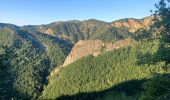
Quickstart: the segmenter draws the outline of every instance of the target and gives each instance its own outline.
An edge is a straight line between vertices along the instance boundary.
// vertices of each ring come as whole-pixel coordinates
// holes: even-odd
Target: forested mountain
[[[138,19],[134,19],[128,18],[115,21],[110,23],[93,19],[91,19],[83,21],[77,21],[75,20],[71,21],[67,21],[63,22],[61,21],[52,23],[45,25],[29,26],[25,26],[25,28],[29,28],[43,33],[49,34],[53,36],[56,36],[65,40],[68,40],[74,43],[78,42],[80,40],[99,39],[102,40],[106,42],[114,42],[118,40],[124,39],[131,36],[131,34],[141,28],[145,28],[148,29],[153,23],[152,19],[154,18],[152,17],[145,17],[147,18]]]
[[[29,33],[29,32],[22,30],[14,30],[11,28],[5,28],[7,27],[0,29],[0,54],[3,58],[1,62],[5,64],[1,65],[3,66],[5,71],[2,71],[4,77],[0,78],[2,79],[1,92],[2,99],[18,98],[27,99],[33,98],[37,98],[40,93],[41,93],[43,89],[43,85],[47,84],[47,80],[46,78],[50,72],[53,68],[62,64],[66,56],[70,50],[72,45],[66,42],[55,37],[47,36],[44,34],[36,32]],[[7,55],[8,57],[6,58],[3,57]]]
[[[1,59],[0,57],[1,69],[1,73],[0,78],[1,76],[0,87],[1,91],[0,94],[2,99],[45,99],[51,99],[58,98],[57,94],[52,96],[51,98],[48,97],[47,92],[51,94],[48,89],[49,85],[53,91],[53,87],[50,85],[53,81],[55,82],[51,85],[57,88],[55,81],[59,78],[54,76],[51,78],[50,76],[49,84],[47,79],[51,73],[54,68],[61,66],[64,62],[67,56],[70,52],[73,45],[81,40],[92,41],[98,40],[108,45],[103,46],[106,50],[109,46],[112,50],[112,42],[113,44],[117,41],[122,40],[128,38],[133,38],[134,33],[130,33],[128,29],[116,28],[110,24],[102,21],[94,20],[87,20],[85,21],[79,21],[57,22],[46,25],[31,26],[27,26],[21,27],[10,24],[1,24],[0,35],[0,51]],[[87,52],[87,54],[90,54],[90,48],[94,48],[93,43],[89,43],[91,47],[79,48]],[[103,69],[102,65],[105,63],[102,61],[99,67]],[[96,67],[95,60],[92,63],[93,67]],[[84,64],[80,64],[78,68],[83,68]],[[69,73],[75,73],[76,70],[73,70]],[[93,59],[101,58],[104,60],[104,58],[101,54],[102,58],[99,57]],[[114,46],[122,45],[121,42],[118,44]],[[88,91],[82,91],[85,92],[92,92],[93,87],[92,90]],[[70,64],[67,68],[72,68]],[[83,63],[89,64],[89,61]],[[83,87],[77,87],[78,90]],[[87,57],[88,60],[92,59]],[[64,76],[62,80],[65,80]],[[89,66],[88,64],[84,66]],[[87,69],[82,69],[85,71]],[[67,91],[67,86],[65,88]],[[76,62],[75,63],[79,62],[79,60]],[[108,88],[106,87],[101,89]],[[94,76],[90,74],[90,72],[89,75]]]
[[[157,57],[152,56],[157,52],[159,45],[159,40],[150,41],[139,43],[134,44],[135,46],[123,48],[111,51],[112,52],[107,52],[103,54],[96,57],[90,56],[85,57],[65,67],[51,77],[50,78],[49,83],[46,87],[41,98],[39,99],[49,99],[70,100],[125,100],[136,100],[140,97],[142,88],[141,86],[143,83],[154,75],[158,74],[169,73],[170,69],[169,68],[165,70],[163,67],[166,64],[163,62],[158,62],[151,64]]]
[[[170,100],[170,54],[169,56],[170,48],[170,30],[169,26],[170,20],[169,21],[170,15],[169,0],[161,0],[156,6],[157,9],[151,17],[146,17],[142,19],[127,18],[114,21],[110,23],[93,19],[81,21],[74,20],[72,21],[61,21],[43,25],[38,25],[16,26],[16,25],[0,23],[0,99],[5,100],[58,100]]]
[[[70,51],[74,43],[82,39],[88,39],[86,40],[94,39],[98,39],[109,42],[113,42],[124,38],[127,36],[123,33],[119,34],[116,30],[121,30],[108,25],[108,23],[100,21],[94,20],[90,20],[82,22],[75,21],[63,22],[59,24],[55,23],[50,23],[52,24],[41,26],[43,25],[37,26],[28,26],[20,27],[15,25],[9,24],[0,24],[0,41],[1,45],[0,52],[3,58],[1,59],[2,67],[5,66],[5,68],[2,74],[3,77],[1,83],[1,90],[2,99],[11,99],[9,98],[18,99],[31,99],[31,98],[35,99],[42,93],[44,85],[48,84],[47,83],[47,77],[54,68],[55,67],[62,65],[66,57]],[[48,32],[41,32],[40,27],[51,27],[55,33],[46,34]],[[110,36],[109,34],[110,40],[109,38],[101,39],[104,37],[96,35],[101,35],[108,34],[106,31],[110,31],[111,28]],[[70,39],[64,38],[58,33],[67,34]],[[84,29],[84,27],[87,27],[87,30],[80,32],[79,33],[79,29]],[[78,25],[81,23],[88,24],[86,25]],[[87,38],[83,38],[87,35]],[[114,37],[110,37],[111,34]],[[97,33],[101,31],[101,33]]]
[[[25,26],[25,28],[28,28],[33,29],[40,32],[52,35],[52,36],[56,36],[62,39],[67,40],[73,43],[75,43],[79,41],[80,40],[98,39],[108,42],[113,41],[114,43],[114,41],[123,39],[127,37],[129,33],[128,31],[120,28],[113,27],[110,23],[97,20],[93,19],[89,19],[91,20],[79,21],[72,21],[60,22],[56,22],[49,24],[45,25],[31,26]]]
[[[123,39],[127,37],[127,31],[123,31],[112,26],[105,22],[100,21],[96,20],[89,20],[81,22],[79,21],[57,22],[46,25],[32,26],[25,26],[21,27],[14,25],[10,24],[6,24],[0,23],[0,55],[2,56],[1,61],[3,70],[1,76],[2,74],[1,89],[1,99],[8,99],[12,98],[17,99],[29,99],[33,98],[35,99],[42,93],[44,85],[48,84],[47,83],[47,77],[54,68],[62,65],[66,57],[70,51],[74,43],[80,40],[101,39],[102,41],[113,42]],[[49,31],[51,29],[46,30],[49,26],[52,29]],[[126,33],[120,33],[119,31],[124,32]],[[46,32],[42,31],[43,28]]]
[[[42,99],[50,99],[46,93],[46,91],[49,91],[48,88],[50,85],[46,85],[51,83],[53,78],[50,78],[49,83],[47,79],[51,73],[53,69],[62,65],[67,56],[70,52],[73,45],[81,40],[93,41],[98,40],[103,41],[103,43],[107,42],[105,46],[109,46],[111,48],[111,44],[123,39],[129,38],[133,38],[134,33],[130,33],[129,30],[114,27],[110,24],[102,21],[94,20],[88,20],[84,21],[79,21],[57,22],[46,25],[32,26],[27,26],[21,27],[10,24],[1,24],[0,35],[0,52],[1,56],[0,60],[1,66],[1,75],[0,87],[1,91],[0,93],[2,99]],[[89,52],[90,48],[93,48],[93,44],[90,43],[92,47],[79,48]],[[83,63],[78,66],[82,68]],[[51,99],[57,98],[59,96],[55,96]],[[56,87],[56,83],[51,85]],[[97,66],[93,62],[92,65]],[[71,72],[75,73],[73,69]],[[55,81],[57,77],[53,79]],[[90,60],[91,58],[86,57]],[[89,63],[88,61],[84,63]],[[46,90],[43,92],[44,88]],[[118,46],[122,44],[120,43]],[[53,87],[51,88],[53,91]],[[51,94],[53,93],[48,92]],[[101,58],[104,59],[104,57]],[[62,79],[65,80],[65,78]],[[100,48],[95,48],[98,49]],[[70,68],[72,67],[67,67]],[[100,88],[103,89],[105,88]]]

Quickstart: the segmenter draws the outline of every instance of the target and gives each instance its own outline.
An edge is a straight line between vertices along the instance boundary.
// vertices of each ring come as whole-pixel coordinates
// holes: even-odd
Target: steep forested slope
[[[12,99],[10,98],[19,99],[26,99],[37,98],[41,93],[43,89],[43,85],[47,83],[46,77],[47,77],[49,73],[53,68],[62,64],[65,58],[71,47],[71,44],[69,44],[65,41],[59,39],[46,36],[41,33],[32,32],[32,33],[25,30],[21,30],[16,28],[14,29],[5,27],[0,30],[0,55],[2,56],[1,61],[2,65],[0,66],[4,68],[1,72],[5,72],[0,75],[4,77],[0,79],[4,84],[0,85],[1,91],[1,95],[0,95],[2,99]]]
[[[6,83],[1,85],[2,89],[2,94],[1,98],[6,99],[12,99],[10,98],[19,99],[19,98],[24,99],[37,98],[43,90],[43,85],[47,84],[46,78],[53,69],[58,66],[62,65],[66,57],[70,51],[73,45],[72,43],[78,42],[80,40],[84,40],[99,39],[103,41],[112,42],[122,39],[126,38],[129,34],[127,30],[123,30],[116,28],[105,22],[96,20],[87,20],[82,22],[78,21],[57,22],[46,25],[31,26],[27,26],[21,27],[14,25],[10,24],[6,24],[0,23],[0,55],[3,56],[1,63],[3,64],[2,67],[5,66],[4,72],[0,75],[5,77],[3,77],[1,83]],[[4,57],[5,54],[5,59]]]
[[[155,73],[169,73],[169,69],[164,69],[165,62],[157,62],[153,63],[154,59],[158,59],[154,56],[157,51],[159,47],[159,43],[158,39],[153,41],[149,41],[137,43],[133,47],[123,48],[109,52],[106,53],[97,57],[89,56],[81,59],[71,64],[59,71],[57,75],[50,78],[49,83],[45,88],[45,89],[41,98],[46,99],[55,99],[74,100],[72,99],[81,100],[93,99],[99,100],[97,99],[107,100],[110,98],[114,99],[119,98],[120,100],[129,99],[133,97],[133,99],[141,97],[140,96],[140,95],[142,88],[141,84],[146,80],[150,78]]]
[[[55,22],[50,24],[44,25],[27,26],[21,27],[10,24],[0,24],[0,95],[0,99],[46,99],[79,99],[94,99],[98,100],[102,99],[106,100],[114,98],[123,100],[127,99],[131,100],[140,98],[143,82],[152,77],[153,74],[158,73],[169,73],[169,68],[164,67],[168,65],[165,61],[159,60],[160,55],[155,55],[158,51],[163,52],[160,46],[161,43],[158,40],[150,39],[151,34],[149,30],[136,30],[140,28],[147,28],[151,25],[150,18],[148,22],[143,19],[141,20],[134,19],[129,24],[129,19],[124,19],[115,22],[122,25],[117,26],[112,23],[91,19],[89,20],[81,21],[77,21]],[[47,83],[47,78],[53,69],[62,65],[66,57],[70,53],[72,46],[81,40],[88,41],[99,41],[100,46],[95,48],[93,47],[93,43],[87,42],[90,46],[85,43],[84,51],[75,55],[80,55],[84,57],[72,63],[63,68],[53,76],[49,78],[49,83]],[[115,50],[112,49],[116,46],[111,43],[115,43],[119,40],[125,39],[129,38],[139,41],[133,44],[129,43],[128,46],[120,43],[121,47],[127,47]],[[147,84],[151,84],[154,78],[144,85],[146,91],[150,91],[147,86]],[[88,48],[93,48],[91,52],[87,51]],[[104,54],[97,55],[99,50]],[[141,93],[145,95],[141,98],[146,98],[145,93]],[[81,54],[86,53],[90,56],[85,57],[86,54]],[[134,33],[130,30],[138,31]],[[167,97],[168,92],[164,93]],[[79,44],[78,48],[81,49]],[[108,44],[108,46],[102,44]],[[88,54],[94,54],[93,56]],[[109,50],[104,50],[109,48]]]

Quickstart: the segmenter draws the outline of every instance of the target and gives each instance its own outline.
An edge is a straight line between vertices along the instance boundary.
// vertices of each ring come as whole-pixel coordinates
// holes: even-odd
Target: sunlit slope
[[[149,41],[141,43],[137,43],[133,46],[119,49],[109,52],[103,54],[96,57],[90,56],[81,59],[71,64],[59,71],[57,75],[49,80],[49,84],[46,86],[41,98],[46,99],[54,99],[58,98],[62,96],[70,96],[74,95],[75,99],[77,95],[81,93],[87,93],[86,97],[82,97],[82,98],[87,99],[88,97],[89,96],[95,99],[96,95],[94,96],[91,94],[87,95],[88,93],[95,92],[99,92],[110,88],[120,84],[123,82],[125,82],[133,80],[140,80],[147,79],[151,77],[153,73],[166,73],[166,72],[162,67],[164,64],[164,62],[159,62],[155,64],[149,64],[148,62],[153,60],[153,56],[147,56],[145,59],[145,54],[150,53],[148,54],[152,55],[157,51],[159,46],[159,42],[155,40],[154,42]],[[130,89],[129,88],[129,93],[136,90]],[[140,63],[142,60],[143,64]],[[116,90],[111,90],[114,91]]]

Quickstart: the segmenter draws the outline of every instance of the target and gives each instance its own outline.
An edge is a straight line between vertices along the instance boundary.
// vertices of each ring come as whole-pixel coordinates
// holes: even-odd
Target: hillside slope
[[[82,40],[76,43],[73,47],[70,53],[66,58],[63,64],[61,65],[63,66],[57,67],[51,72],[50,77],[55,76],[55,74],[56,74],[63,68],[61,67],[65,67],[70,64],[84,57],[86,57],[90,55],[93,55],[95,57],[99,56],[99,55],[109,51],[111,51],[115,49],[120,49],[118,48],[126,47],[132,45],[133,45],[133,40],[129,39],[125,39],[127,40],[121,40],[113,44],[114,43],[107,43],[103,42],[100,40]]]
[[[47,84],[47,82],[46,78],[50,72],[56,65],[59,66],[64,62],[65,58],[69,51],[71,47],[71,45],[66,42],[59,39],[49,37],[49,36],[44,35],[41,33],[38,34],[37,32],[33,33],[34,32],[31,33],[25,30],[22,30],[15,28],[14,29],[6,26],[3,24],[4,25],[0,30],[0,58],[2,55],[2,57],[6,59],[2,59],[3,66],[6,66],[2,74],[1,72],[1,76],[5,76],[0,80],[4,83],[1,83],[0,88],[1,92],[0,93],[0,98],[6,100],[13,98],[18,99],[29,99],[33,98],[35,99],[41,94],[43,87],[43,85]],[[3,55],[8,55],[5,57],[3,57]],[[2,67],[1,64],[0,67]]]
[[[60,71],[59,71],[57,75],[49,80],[49,84],[45,87],[45,89],[41,98],[46,99],[57,99],[62,100],[63,98],[66,100],[85,100],[89,99],[98,100],[107,100],[110,98],[116,98],[117,96],[125,96],[125,98],[124,99],[120,97],[119,98],[119,100],[130,99],[133,95],[133,99],[135,99],[139,98],[141,91],[141,85],[140,80],[144,80],[149,78],[152,77],[153,73],[169,73],[169,71],[164,69],[163,67],[165,63],[163,62],[157,62],[156,64],[152,64],[146,63],[155,59],[151,56],[146,56],[146,60],[144,57],[148,52],[152,55],[156,52],[157,52],[159,45],[159,41],[155,41],[151,42],[147,41],[148,42],[139,43],[132,47],[128,47],[115,50],[108,52],[105,53],[96,57],[90,56],[80,59],[64,68]],[[138,82],[134,84],[135,85],[137,85],[135,87],[131,86],[133,82],[128,85],[126,85],[121,88],[119,85],[133,80]],[[105,93],[99,94],[95,94],[97,93],[108,89],[110,90]],[[116,89],[111,87],[113,87],[118,86]],[[139,62],[143,62],[142,64]]]
[[[12,99],[10,98],[19,99],[37,99],[44,89],[44,86],[47,85],[47,77],[55,67],[64,66],[75,66],[73,67],[68,67],[68,69],[64,67],[59,72],[59,74],[55,74],[54,77],[50,78],[50,82],[46,88],[45,87],[44,96],[46,92],[51,83],[55,81],[60,73],[65,73],[64,70],[68,70],[72,73],[76,73],[69,68],[77,67],[77,69],[86,68],[85,66],[89,66],[89,69],[93,69],[94,65],[98,66],[101,72],[107,65],[106,61],[113,60],[109,66],[114,68],[116,68],[112,66],[118,61],[112,59],[119,59],[116,56],[120,56],[124,50],[117,54],[118,50],[116,52],[115,57],[113,52],[113,54],[107,55],[106,51],[111,51],[118,48],[131,45],[131,43],[127,38],[131,37],[131,32],[129,27],[134,27],[133,25],[126,26],[126,28],[118,27],[115,26],[110,23],[92,19],[89,20],[81,21],[77,21],[55,22],[50,24],[42,25],[30,25],[21,27],[14,25],[10,24],[6,24],[0,23],[0,57],[3,56],[0,62],[5,68],[0,75],[1,79],[0,84],[0,95],[2,99]],[[90,86],[91,90],[90,91],[96,90],[97,89]],[[55,93],[52,98],[59,97]],[[96,59],[100,59],[100,65],[96,65],[99,61]],[[96,73],[91,73],[93,78],[97,77],[92,75]],[[69,77],[61,76],[64,79]],[[78,65],[73,65],[77,63],[78,61]],[[87,92],[86,89],[82,91]],[[84,82],[87,80],[81,80]],[[73,47],[74,43],[76,45]],[[5,75],[8,76],[1,77]],[[89,80],[88,82],[93,82]],[[99,86],[103,84],[98,84]],[[71,52],[72,46],[73,48]],[[109,59],[107,58],[109,55]],[[54,78],[52,82],[51,80]],[[104,89],[103,87],[100,89]],[[67,92],[67,86],[66,89]]]

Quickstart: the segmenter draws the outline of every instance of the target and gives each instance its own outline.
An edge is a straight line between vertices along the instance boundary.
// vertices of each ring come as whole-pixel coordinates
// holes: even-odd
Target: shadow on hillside
[[[153,81],[153,79],[157,78],[161,79],[165,79],[170,77],[170,74],[163,74],[155,73],[151,78],[146,80],[147,79],[137,80],[132,80],[125,82],[121,83],[110,88],[102,91],[96,92],[85,93],[81,93],[73,95],[64,95],[58,98],[55,99],[58,100],[99,100],[97,99],[104,100],[108,100],[105,97],[109,95],[107,94],[111,94],[112,96],[109,100],[114,100],[114,98],[113,98],[115,94],[119,93],[123,93],[128,96],[133,96],[133,97],[137,95],[139,96],[139,95],[143,90],[143,83],[151,81]],[[118,99],[120,98],[115,99],[115,100],[119,99],[118,100],[123,100],[127,98],[125,97],[122,99],[123,98]],[[155,88],[156,88],[158,84],[156,85],[155,83]],[[133,99],[131,98],[132,99],[127,99],[129,100]]]
[[[99,92],[82,93],[81,93],[74,95],[64,95],[58,98],[55,99],[58,100],[93,100],[97,98],[102,98],[108,93],[113,93],[111,92],[118,93],[123,93],[127,95],[127,96],[131,96],[136,95],[142,90],[142,84],[147,80],[129,80],[131,81],[124,82],[110,88]]]

